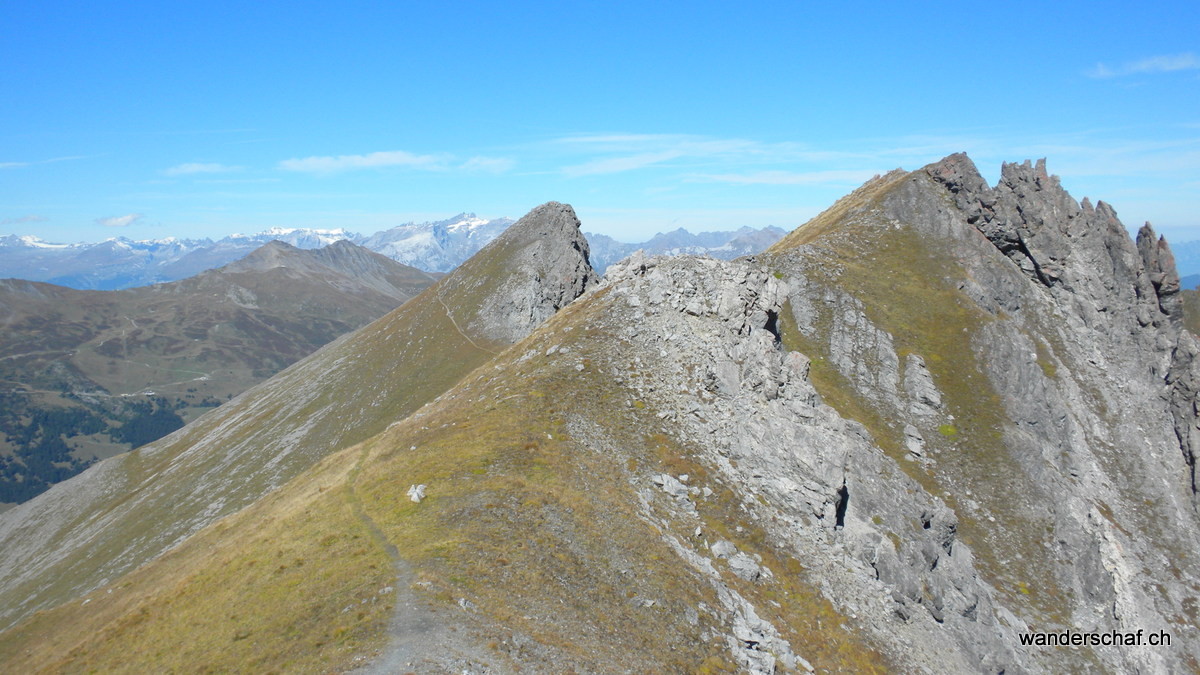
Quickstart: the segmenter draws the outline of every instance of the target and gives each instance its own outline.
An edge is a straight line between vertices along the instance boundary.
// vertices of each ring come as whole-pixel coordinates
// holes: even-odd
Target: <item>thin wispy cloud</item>
[[[131,135],[160,136],[192,136],[215,135],[226,135],[248,133],[256,133],[258,130],[251,128],[231,128],[227,129],[186,129],[164,130],[143,130],[126,132]]]
[[[136,223],[144,217],[141,213],[134,213],[121,216],[98,218],[95,222],[100,225],[107,227],[113,227],[118,228],[123,227],[127,227]]]
[[[613,144],[643,144],[653,142],[670,142],[680,139],[689,138],[689,136],[680,134],[648,134],[618,133],[612,134],[596,133],[594,134],[576,134],[555,139],[555,143],[572,144],[606,145]]]
[[[33,214],[17,217],[0,219],[0,224],[5,226],[9,225],[24,224],[40,222],[45,222],[49,220],[47,217],[39,215],[31,215]]]
[[[570,164],[559,169],[564,176],[575,177],[626,172],[668,163],[683,168],[695,169],[704,165],[739,166],[758,166],[778,164],[842,162],[862,158],[854,153],[813,149],[804,143],[790,142],[771,143],[741,138],[717,138],[697,135],[608,133],[604,134],[580,134],[553,139],[551,147],[577,155],[591,155],[591,159]]]
[[[0,169],[8,169],[25,167],[44,164],[48,164],[89,158],[99,155],[74,155],[58,157],[42,160],[22,162],[0,162]]]
[[[782,147],[773,148],[760,142],[735,138],[717,138],[697,135],[677,134],[579,134],[552,140],[552,144],[572,151],[644,158],[668,154],[674,157],[709,157],[736,154],[755,154],[781,151]]]
[[[49,159],[38,162],[44,164],[78,160],[101,156],[99,155],[71,155],[69,156],[62,156]]]
[[[468,172],[478,172],[499,174],[504,173],[512,169],[515,165],[515,161],[508,158],[501,158],[481,156],[475,156],[462,163],[459,168]]]
[[[1163,73],[1193,70],[1200,70],[1200,59],[1193,53],[1187,52],[1173,55],[1160,55],[1121,64],[1117,66],[1109,66],[1103,63],[1098,63],[1086,73],[1090,78],[1105,79],[1141,74]]]
[[[669,150],[660,152],[629,155],[595,160],[563,168],[561,172],[570,177],[616,173],[638,169],[670,160],[682,156],[682,152]]]
[[[761,195],[784,194],[817,210],[873,176],[898,168],[914,170],[954,152],[967,151],[989,184],[998,180],[1001,163],[1048,157],[1051,172],[1062,176],[1072,191],[1110,199],[1116,196],[1106,182],[1117,176],[1138,180],[1185,179],[1200,170],[1200,138],[1147,141],[1130,128],[1102,128],[1075,130],[1068,133],[1031,135],[1023,131],[1001,128],[968,129],[959,134],[895,136],[851,139],[834,145],[803,142],[772,142],[742,138],[723,138],[692,135],[613,133],[579,134],[547,139],[537,147],[545,163],[558,166],[557,174],[571,180],[588,179],[601,189],[608,178],[626,175],[652,180],[658,188],[654,200],[706,200],[704,184],[744,187]],[[741,192],[713,191],[714,205]],[[614,220],[611,225],[615,232],[621,226]],[[1159,212],[1145,208],[1147,217]]]
[[[552,139],[553,145],[575,151],[617,154],[639,154],[673,152],[679,156],[698,157],[752,157],[760,161],[827,161],[854,157],[855,153],[816,149],[803,142],[767,142],[743,138],[722,138],[698,135],[680,134],[579,134]]]
[[[762,171],[744,174],[707,174],[695,176],[695,180],[747,185],[803,185],[826,184],[855,184],[862,183],[878,173],[874,170],[829,170],[804,172],[782,171]]]
[[[244,202],[252,202],[256,200],[285,200],[290,202],[303,201],[313,202],[324,201],[335,201],[340,199],[357,200],[369,199],[373,196],[370,192],[353,190],[345,191],[336,190],[330,191],[298,190],[246,190],[245,186],[233,184],[228,186],[212,185],[210,189],[192,192],[187,195],[188,199],[205,200],[236,200]],[[138,191],[121,195],[122,199],[133,202],[157,201],[162,202],[177,202],[182,198],[177,190],[170,191]],[[284,181],[271,181],[276,185]]]
[[[243,167],[235,166],[230,166],[218,163],[185,163],[164,170],[164,174],[170,176],[179,176],[201,174],[215,174],[241,171]]]
[[[196,181],[198,184],[209,185],[239,185],[270,184],[279,183],[283,179],[277,178],[263,177],[265,178],[232,178],[210,179],[200,179]]]
[[[278,166],[281,170],[318,174],[329,174],[355,170],[389,167],[404,167],[429,170],[444,169],[446,164],[446,158],[433,155],[419,155],[403,151],[382,151],[360,155],[320,156],[282,160]]]

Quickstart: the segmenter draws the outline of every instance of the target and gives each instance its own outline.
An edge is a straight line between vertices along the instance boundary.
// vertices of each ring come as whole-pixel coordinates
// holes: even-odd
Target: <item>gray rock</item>
[[[737,553],[737,549],[734,544],[726,540],[720,540],[710,546],[713,555],[722,559],[731,557]]]
[[[415,484],[410,486],[406,493],[412,502],[419,503],[425,498],[426,492],[426,485],[422,484],[417,485]]]
[[[1179,276],[1176,269],[1174,257],[1164,237],[1157,237],[1151,225],[1147,222],[1138,232],[1136,240],[1137,249],[1142,259],[1143,269],[1148,277],[1155,292],[1160,312],[1166,315],[1169,321],[1177,326],[1181,324],[1183,319],[1182,304],[1179,294],[1181,286]]]
[[[937,415],[942,407],[942,398],[941,394],[935,385],[922,357],[914,353],[909,353],[906,358],[904,376],[904,388],[911,401],[909,410],[912,414],[926,417]]]
[[[787,233],[777,227],[769,226],[758,230],[747,227],[734,231],[691,233],[681,228],[671,232],[658,234],[649,240],[641,243],[629,243],[619,242],[606,235],[587,233],[592,252],[592,264],[599,273],[603,274],[608,266],[638,251],[653,255],[705,255],[726,260],[761,252]]]
[[[763,569],[758,565],[756,561],[745,553],[740,552],[730,557],[728,561],[729,565],[734,574],[747,581],[757,581],[762,575]]]
[[[903,431],[905,446],[908,451],[914,455],[921,456],[924,452],[925,442],[918,429],[910,424],[906,424]]]
[[[588,244],[581,231],[579,221],[570,205],[549,202],[534,209],[486,246],[473,258],[462,265],[456,273],[459,278],[477,278],[461,274],[462,270],[474,273],[476,264],[504,265],[499,284],[474,289],[481,310],[464,329],[496,342],[511,343],[524,337],[545,320],[596,284],[598,278],[588,262]]]
[[[1109,206],[1074,202],[1041,162],[1005,166],[998,186],[988,187],[965,156],[954,156],[920,171],[879,177],[876,196],[841,216],[859,230],[905,228],[946,256],[942,274],[978,322],[968,327],[968,354],[956,354],[952,376],[931,367],[932,359],[878,326],[855,288],[825,282],[837,263],[818,244],[735,263],[642,257],[614,267],[607,278],[613,324],[639,323],[628,349],[642,357],[634,395],[665,414],[671,433],[699,449],[778,545],[800,560],[838,560],[821,569],[824,593],[876,644],[884,645],[912,670],[971,672],[1079,670],[1097,662],[1112,670],[1164,670],[1190,657],[1140,650],[1033,650],[1020,644],[1019,633],[1068,619],[1070,626],[1098,631],[1169,625],[1173,616],[1183,616],[1190,578],[1200,569],[1169,551],[1198,551],[1193,461],[1200,449],[1198,345],[1177,326],[1170,251],[1148,230],[1136,247]],[[876,444],[880,428],[869,428],[826,405],[808,377],[816,357],[827,359],[918,462],[899,463]],[[786,301],[799,332],[821,352],[788,354],[769,329]],[[976,404],[962,399],[965,389],[997,420],[984,439],[968,437]],[[748,553],[714,545],[712,553],[753,571]],[[981,440],[993,455],[984,462],[967,458]],[[1058,589],[1054,600],[1030,604],[1046,586]],[[935,477],[936,491],[912,478],[913,471]]]
[[[659,474],[653,478],[653,482],[660,487],[667,494],[677,499],[684,500],[688,499],[689,491],[688,487],[672,476],[668,474]]]

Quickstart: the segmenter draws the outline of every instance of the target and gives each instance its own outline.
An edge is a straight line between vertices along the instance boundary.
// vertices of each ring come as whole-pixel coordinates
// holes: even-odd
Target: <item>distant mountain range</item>
[[[31,236],[0,237],[0,503],[21,501],[76,473],[94,461],[160,437],[334,339],[398,306],[447,271],[453,270],[507,230],[515,221],[462,214],[439,222],[402,225],[367,237],[344,230],[273,229],[254,235],[232,235],[219,240],[170,238],[140,241],[118,238],[91,244],[56,244]],[[780,228],[742,228],[736,231],[693,234],[681,229],[657,235],[643,244],[622,243],[604,235],[588,235],[596,272],[640,249],[652,254],[706,254],[726,259],[762,251],[785,234]]]
[[[508,217],[490,220],[480,218],[470,213],[464,213],[447,220],[428,223],[410,223],[392,228],[367,237],[358,237],[355,242],[369,249],[387,256],[398,262],[432,272],[450,272],[509,227],[514,221]]]
[[[116,290],[180,280],[240,259],[269,241],[281,241],[300,249],[316,249],[344,239],[388,257],[397,262],[429,272],[450,272],[514,223],[510,218],[484,219],[467,212],[443,221],[405,224],[367,236],[340,229],[273,228],[254,235],[234,234],[218,240],[169,238],[137,241],[119,237],[96,243],[50,243],[34,236],[0,236],[0,277],[41,281],[83,290]],[[639,249],[661,254],[707,254],[726,259],[759,252],[782,237],[785,231],[771,226],[760,230],[744,227],[736,231],[693,234],[681,229],[654,237],[643,244],[622,243],[604,235],[589,234],[595,269],[601,273],[612,263]]]
[[[783,237],[787,232],[773,225],[760,229],[744,227],[734,231],[705,232],[693,234],[682,228],[666,233],[660,233],[644,243],[624,243],[602,234],[586,233],[591,249],[591,263],[597,272],[603,274],[608,266],[626,257],[639,249],[649,254],[678,255],[683,254],[706,255],[721,259],[729,260],[742,256],[761,252]]]
[[[209,239],[180,239],[172,237],[152,240],[135,240],[119,237],[96,243],[63,244],[46,242],[34,236],[0,236],[0,277],[46,282],[82,290],[117,290],[185,279],[239,260],[270,241],[282,241],[302,250],[319,248],[340,240],[354,240],[357,236],[342,230],[322,230],[274,228],[255,235],[234,234],[216,241]]]

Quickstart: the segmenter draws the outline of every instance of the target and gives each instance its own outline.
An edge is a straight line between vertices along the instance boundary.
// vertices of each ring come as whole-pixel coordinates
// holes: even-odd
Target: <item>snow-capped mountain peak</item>
[[[0,236],[0,276],[50,282],[75,288],[112,290],[181,279],[238,260],[270,241],[278,240],[301,249],[322,248],[344,239],[405,264],[432,272],[450,272],[515,222],[510,218],[485,219],[467,211],[445,220],[421,223],[411,222],[366,236],[340,228],[326,229],[274,227],[255,234],[232,234],[219,240],[166,238],[134,241],[124,237],[114,237],[98,243],[63,244],[47,242],[33,235]],[[657,253],[697,253],[729,258],[761,251],[784,234],[776,228],[757,230],[744,228],[736,232],[690,234],[682,229],[659,235],[642,244],[625,244],[601,235],[590,235],[592,266],[599,271],[638,248]]]
[[[464,213],[456,216],[448,221],[441,221],[445,224],[445,229],[450,232],[458,232],[464,230],[473,231],[490,223],[491,221],[478,217],[473,213]]]
[[[477,251],[506,229],[514,221],[508,218],[490,219],[481,218],[472,213],[462,213],[447,220],[421,223],[408,223],[377,233],[358,242],[365,247],[405,264],[436,272],[448,272]]]
[[[47,249],[63,249],[78,246],[78,244],[64,244],[47,242],[33,235],[18,236],[20,242],[29,247]]]

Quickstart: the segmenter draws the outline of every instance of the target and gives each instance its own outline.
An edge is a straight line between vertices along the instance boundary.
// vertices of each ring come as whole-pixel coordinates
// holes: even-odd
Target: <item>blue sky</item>
[[[1104,199],[1131,228],[1148,219],[1176,242],[1200,238],[1200,4],[1160,2],[1151,10],[1118,3],[650,3],[154,2],[74,2],[4,0],[0,16],[0,234],[35,234],[51,241],[212,236],[282,227],[343,227],[366,234],[412,220],[442,219],[461,211],[512,218],[549,199],[573,203],[586,228],[635,242],[681,225],[693,231],[769,225],[793,229],[877,172],[920,166],[965,149],[992,183],[1002,162],[1043,157],[1076,198]]]

